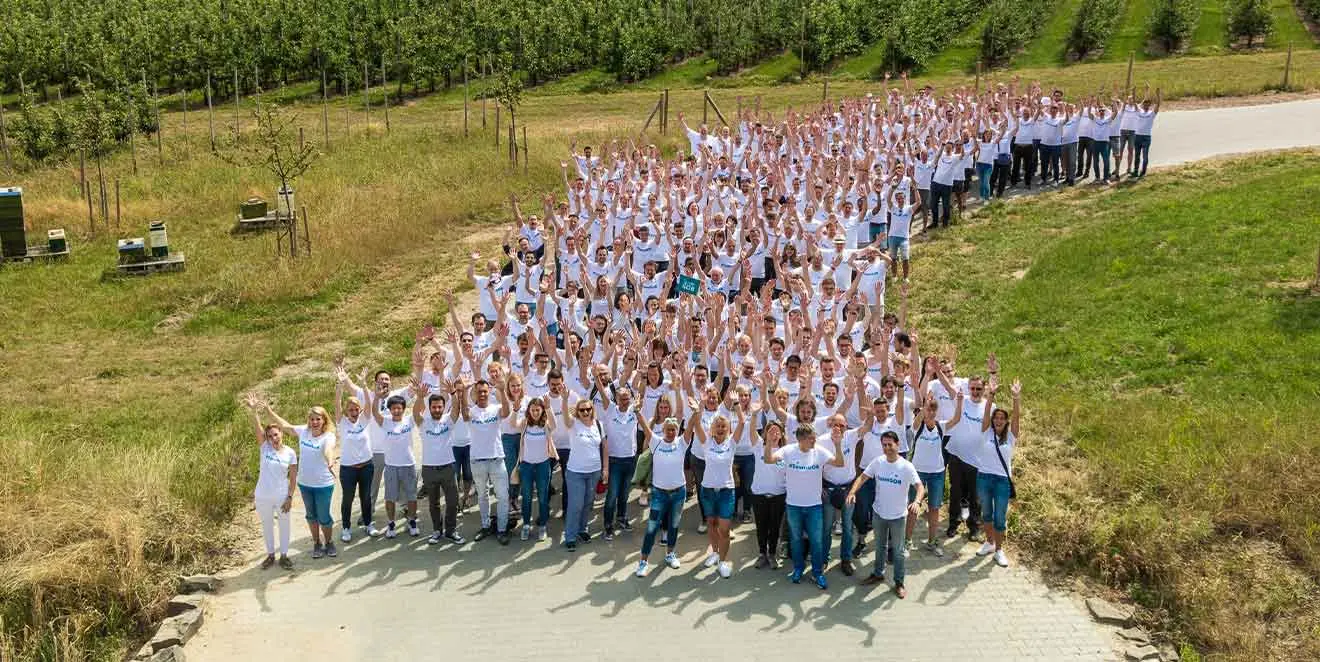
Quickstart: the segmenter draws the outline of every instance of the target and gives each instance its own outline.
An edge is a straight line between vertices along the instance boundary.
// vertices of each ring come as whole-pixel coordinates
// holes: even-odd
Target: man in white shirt
[[[884,455],[868,464],[854,482],[846,498],[849,505],[855,502],[857,492],[868,479],[874,479],[875,497],[872,506],[872,522],[876,535],[876,559],[873,571],[861,584],[868,587],[885,581],[884,571],[887,558],[894,564],[894,591],[900,599],[905,597],[905,560],[902,551],[905,545],[906,518],[917,515],[918,504],[925,495],[925,488],[914,465],[898,454],[899,438],[895,432],[886,430],[880,437]],[[916,489],[916,499],[909,499],[909,491]]]
[[[787,507],[786,516],[790,533],[789,537],[793,568],[788,578],[794,583],[800,583],[805,569],[802,539],[805,534],[809,541],[812,571],[819,589],[824,590],[828,587],[823,570],[826,545],[823,535],[822,483],[824,466],[830,463],[841,467],[842,457],[837,458],[827,450],[815,447],[816,433],[812,427],[803,425],[794,432],[797,444],[781,448],[775,452],[774,459],[784,461]]]

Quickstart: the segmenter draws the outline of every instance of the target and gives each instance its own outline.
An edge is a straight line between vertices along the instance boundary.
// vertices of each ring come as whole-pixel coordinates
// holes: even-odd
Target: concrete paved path
[[[1151,167],[1175,165],[1216,156],[1308,146],[1320,145],[1320,98],[1274,104],[1161,112],[1154,125],[1151,155]]]

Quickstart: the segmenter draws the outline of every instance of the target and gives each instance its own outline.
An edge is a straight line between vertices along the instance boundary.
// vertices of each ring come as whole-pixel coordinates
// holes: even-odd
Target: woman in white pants
[[[245,403],[252,412],[256,435],[259,447],[259,474],[254,493],[254,504],[262,524],[263,535],[267,554],[260,566],[264,571],[276,563],[274,533],[275,523],[278,519],[280,533],[278,564],[283,568],[291,570],[293,565],[287,554],[291,535],[290,511],[298,467],[297,452],[282,443],[282,431],[278,425],[262,426],[259,410],[263,405],[258,397],[250,393]]]

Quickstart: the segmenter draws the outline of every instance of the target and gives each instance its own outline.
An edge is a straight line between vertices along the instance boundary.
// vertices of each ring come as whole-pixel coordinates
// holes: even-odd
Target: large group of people
[[[981,544],[976,553],[1006,567],[1005,538],[1019,430],[1021,383],[1001,378],[995,356],[965,373],[954,349],[926,350],[907,315],[914,235],[946,226],[972,188],[987,201],[1015,188],[1144,175],[1159,98],[1089,96],[1075,101],[1013,82],[983,92],[914,90],[905,78],[902,88],[774,117],[757,104],[746,107],[732,128],[685,127],[690,148],[669,159],[656,146],[617,141],[572,153],[562,164],[564,191],[545,195],[538,214],[527,214],[514,196],[503,262],[472,253],[469,271],[478,307],[464,318],[452,292],[445,292],[450,319],[441,331],[429,324],[416,334],[412,373],[400,387],[388,370],[350,374],[341,358],[335,365],[334,413],[313,407],[302,426],[288,423],[257,395],[249,395],[261,456],[255,500],[266,538],[265,567],[289,562],[289,511],[296,486],[304,505],[315,559],[336,556],[332,496],[339,483],[339,538],[421,536],[418,503],[429,506],[429,544],[466,544],[459,520],[468,518],[472,540],[545,542],[555,511],[563,523],[558,539],[566,551],[641,529],[636,574],[643,577],[661,565],[676,569],[684,512],[704,537],[704,565],[729,578],[737,564],[776,569],[789,557],[794,584],[807,575],[823,590],[830,561],[852,576],[873,532],[874,563],[863,584],[888,582],[904,597],[905,559],[915,552],[943,558],[945,540],[962,535]],[[754,529],[756,558],[736,559],[730,549],[731,528]],[[384,486],[384,522],[374,507]]]

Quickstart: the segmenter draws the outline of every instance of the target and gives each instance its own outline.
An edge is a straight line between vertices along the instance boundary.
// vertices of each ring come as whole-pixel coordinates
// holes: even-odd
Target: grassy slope
[[[1266,39],[1266,47],[1273,49],[1285,49],[1291,44],[1295,49],[1320,48],[1320,40],[1314,39],[1302,22],[1293,0],[1271,0],[1272,11],[1274,18],[1274,29],[1271,35]]]
[[[1061,0],[1055,4],[1051,15],[1042,27],[1040,32],[1024,52],[1013,58],[1013,66],[1022,68],[1043,67],[1060,65],[1064,63],[1066,41],[1077,13],[1081,5],[1081,0]]]
[[[1314,271],[1320,224],[1310,193],[1320,187],[1320,152],[1201,166],[1114,192],[1081,191],[996,209],[987,220],[932,245],[914,291],[921,326],[958,345],[968,371],[977,370],[988,350],[997,350],[1007,375],[1023,377],[1033,447],[1023,464],[1025,490],[1013,529],[1035,552],[1062,566],[1088,568],[1155,611],[1170,610],[1194,642],[1237,659],[1315,659],[1320,542],[1313,515],[1320,510],[1312,471],[1302,470],[1320,460],[1320,429],[1313,416],[1320,383],[1320,297],[1305,288]]]
[[[1189,53],[1197,55],[1210,55],[1227,51],[1227,26],[1226,3],[1221,0],[1202,0],[1200,16],[1189,47]]]
[[[1135,53],[1136,58],[1140,60],[1147,59],[1146,46],[1148,35],[1148,25],[1153,9],[1153,3],[1143,0],[1128,0],[1125,4],[1122,18],[1106,47],[1101,59],[1105,61],[1126,61],[1130,53]]]
[[[975,71],[976,64],[980,57],[981,34],[989,14],[980,17],[951,40],[946,47],[929,65],[926,72],[931,75],[942,75],[957,74]]]

